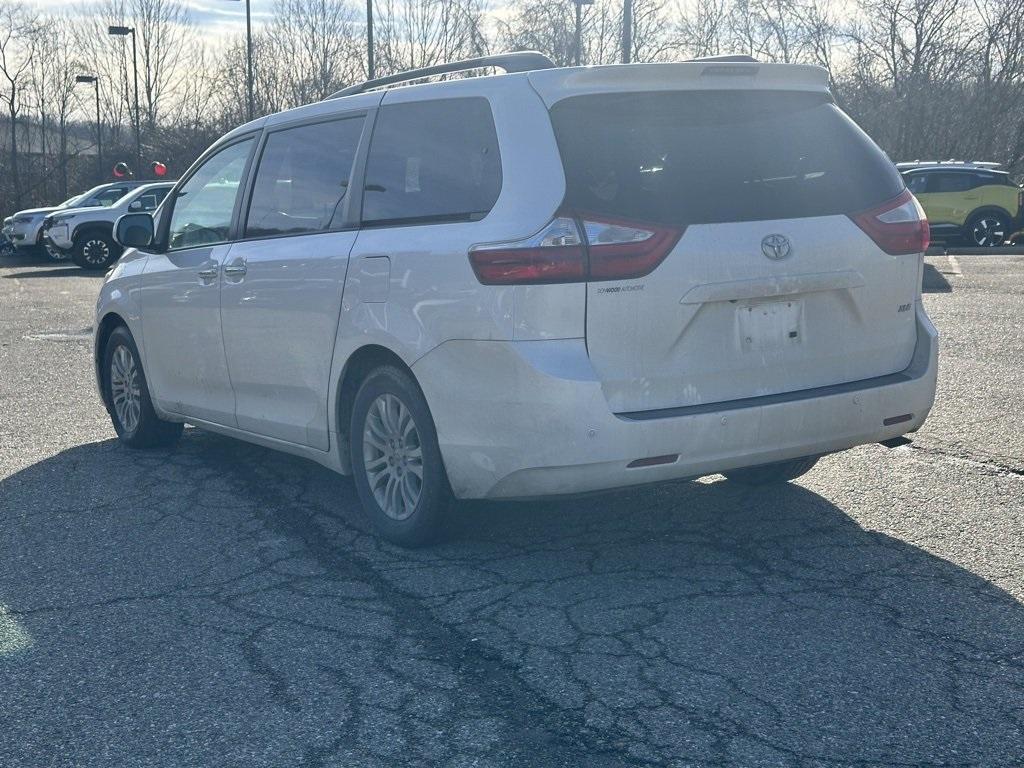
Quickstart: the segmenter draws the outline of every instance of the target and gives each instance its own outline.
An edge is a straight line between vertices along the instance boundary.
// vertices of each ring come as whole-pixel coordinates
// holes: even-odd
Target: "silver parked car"
[[[115,235],[129,249],[105,281],[97,308],[95,351],[99,387],[121,441],[132,446],[163,445],[178,438],[184,422],[313,459],[353,478],[365,510],[384,537],[411,546],[436,535],[451,498],[519,498],[597,490],[719,473],[741,483],[786,482],[810,470],[819,456],[918,430],[934,402],[938,339],[920,301],[922,254],[928,243],[928,224],[896,169],[868,137],[833,103],[824,69],[737,59],[556,69],[539,54],[521,53],[458,63],[355,86],[331,99],[245,124],[218,141],[178,183],[155,215],[121,217]],[[475,66],[502,66],[509,73],[383,90],[369,88]]]

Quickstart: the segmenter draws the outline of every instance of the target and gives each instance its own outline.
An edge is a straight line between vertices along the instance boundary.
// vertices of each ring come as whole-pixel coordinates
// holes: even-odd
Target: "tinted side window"
[[[253,143],[251,138],[228,147],[209,158],[178,191],[169,225],[169,244],[171,249],[177,249],[215,244],[227,241],[237,195]]]
[[[112,205],[122,198],[129,190],[126,188],[112,188],[99,193],[88,202],[92,206],[97,206],[108,207]]]
[[[269,135],[259,166],[244,235],[250,238],[323,231],[328,229],[339,210],[348,189],[349,179],[364,120],[358,117],[282,130]]]
[[[974,175],[972,186],[972,188],[996,184],[999,183],[998,177],[993,174],[978,173]]]
[[[929,174],[920,172],[916,173],[908,174],[905,177],[908,189],[914,194],[917,195],[925,193],[927,189],[928,179]]]
[[[501,187],[501,166],[497,139],[489,104],[484,98],[458,98],[384,106],[380,111],[369,153],[363,202],[363,223],[374,224],[474,220],[483,218],[495,204]]]
[[[973,174],[967,173],[938,173],[933,175],[927,192],[936,193],[963,192],[975,187]]]

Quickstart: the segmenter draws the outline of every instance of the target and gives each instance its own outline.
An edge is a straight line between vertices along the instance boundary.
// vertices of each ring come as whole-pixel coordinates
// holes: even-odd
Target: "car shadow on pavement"
[[[415,552],[394,548],[368,534],[351,482],[311,463],[192,429],[171,452],[130,452],[109,441],[75,447],[0,481],[0,598],[35,643],[20,651],[25,674],[7,674],[0,703],[34,696],[35,722],[6,724],[13,738],[41,732],[58,745],[82,717],[115,719],[119,683],[94,670],[97,662],[145,680],[161,718],[190,718],[192,738],[246,744],[254,756],[275,733],[312,727],[345,734],[357,756],[362,724],[388,705],[364,701],[353,716],[320,721],[364,690],[350,677],[324,674],[324,643],[347,643],[355,607],[386,614],[390,634],[362,642],[359,659],[367,681],[386,668],[399,671],[412,696],[465,695],[491,703],[496,723],[509,716],[554,736],[550,756],[561,739],[603,755],[601,765],[679,764],[1012,764],[1021,754],[1023,608],[1012,596],[978,576],[903,540],[860,527],[844,510],[798,484],[756,491],[721,482],[680,483],[575,500],[458,505],[449,542]],[[404,745],[389,765],[433,759],[397,721],[371,737]],[[117,620],[135,623],[127,635],[103,613],[89,625],[87,605],[124,607]],[[451,670],[444,687],[416,677],[428,667]],[[232,667],[238,636],[247,636],[248,666]],[[199,752],[169,753],[171,763],[202,763]],[[396,661],[396,648],[412,642],[416,663]],[[500,733],[504,748],[515,750],[521,731]],[[142,651],[160,646],[160,665]],[[156,732],[136,734],[150,749]],[[162,612],[162,627],[144,611]],[[67,627],[63,610],[79,611]],[[211,685],[233,693],[213,696]]]
[[[30,271],[24,272],[20,272],[3,275],[4,278],[13,279],[31,279],[40,278],[73,277],[104,278],[104,271],[94,271],[86,270],[76,267],[57,267],[55,264],[52,269]]]
[[[922,293],[951,293],[953,289],[947,278],[930,263],[925,261],[922,282]]]

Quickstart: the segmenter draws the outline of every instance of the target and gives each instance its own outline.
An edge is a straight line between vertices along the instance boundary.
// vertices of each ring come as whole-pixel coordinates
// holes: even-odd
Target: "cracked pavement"
[[[939,399],[928,423],[907,448],[868,446],[825,459],[798,483],[769,491],[733,487],[719,477],[563,501],[460,505],[449,543],[413,553],[383,544],[367,532],[351,482],[309,462],[189,428],[174,451],[134,452],[119,447],[94,389],[87,335],[99,280],[76,269],[15,257],[0,263],[0,766],[1004,766],[1024,764],[1024,389],[1024,259],[992,256],[929,257],[924,300],[942,335]]]

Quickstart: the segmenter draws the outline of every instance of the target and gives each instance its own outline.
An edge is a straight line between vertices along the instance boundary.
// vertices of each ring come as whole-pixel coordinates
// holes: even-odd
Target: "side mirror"
[[[124,214],[117,220],[114,230],[114,237],[118,244],[125,248],[147,248],[153,244],[155,233],[153,217],[149,213]]]

